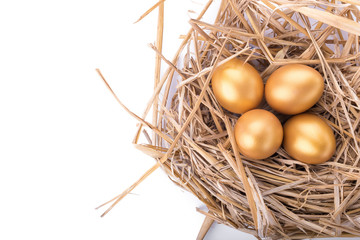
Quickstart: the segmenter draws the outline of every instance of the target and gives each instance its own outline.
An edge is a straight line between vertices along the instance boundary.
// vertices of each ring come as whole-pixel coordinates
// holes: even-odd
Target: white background
[[[204,217],[194,209],[203,206],[195,197],[177,188],[162,171],[158,170],[122,201],[105,218],[99,218],[104,209],[94,211],[95,207],[117,195],[139,178],[155,161],[134,149],[131,143],[136,130],[136,121],[121,109],[96,73],[94,68],[100,68],[118,96],[136,114],[141,115],[152,92],[155,54],[146,44],[155,42],[157,11],[152,13],[142,21],[134,26],[133,22],[155,2],[146,0],[127,1],[95,0],[31,1],[13,0],[0,2],[0,195],[0,239],[53,239],[100,239],[104,240],[119,239],[195,239]],[[164,55],[171,60],[180,42],[178,35],[186,33],[189,27],[187,20],[197,15],[188,13],[189,8],[198,13],[204,4],[205,0],[187,1],[167,0],[166,4],[164,42]],[[232,229],[215,224],[207,235],[207,240],[228,239],[255,239]],[[216,14],[216,8],[211,11]]]
[[[95,211],[95,207],[120,193],[135,181],[144,172],[154,164],[154,160],[137,151],[131,144],[136,130],[136,121],[121,109],[96,73],[94,68],[100,68],[122,101],[138,115],[142,115],[153,88],[154,64],[155,53],[146,44],[155,42],[156,34],[157,10],[140,22],[133,24],[138,17],[157,1],[131,1],[99,0],[27,1],[26,0],[0,1],[0,183],[0,239],[104,239],[195,239],[204,217],[194,209],[203,206],[196,198],[176,187],[161,170],[157,171],[122,201],[104,218],[99,217],[106,208]],[[199,12],[205,1],[199,2],[167,0],[166,5],[164,44],[164,55],[171,59],[181,41],[177,38],[189,30],[188,20],[191,16],[187,11],[191,9]],[[206,239],[224,239],[223,227],[215,227]],[[236,231],[225,228],[229,237],[242,235]]]

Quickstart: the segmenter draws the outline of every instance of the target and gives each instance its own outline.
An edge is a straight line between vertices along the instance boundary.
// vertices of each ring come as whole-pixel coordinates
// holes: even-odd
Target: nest
[[[260,239],[298,239],[319,237],[360,236],[360,137],[360,54],[359,50],[360,14],[354,0],[331,1],[321,0],[297,1],[275,0],[249,1],[239,0],[223,0],[214,23],[208,23],[201,20],[212,1],[207,4],[198,18],[190,20],[191,29],[187,35],[182,36],[183,41],[173,61],[167,60],[156,47],[152,46],[169,67],[156,86],[154,94],[146,112],[153,106],[155,110],[154,120],[152,124],[136,116],[139,121],[154,132],[153,139],[143,130],[149,144],[138,144],[140,129],[134,141],[137,147],[157,160],[157,164],[132,186],[131,190],[160,165],[176,184],[192,193],[206,205],[208,211],[201,211],[207,218],[253,235]],[[308,165],[291,158],[282,147],[266,160],[252,160],[239,153],[233,135],[233,128],[239,116],[223,109],[216,100],[211,89],[211,78],[213,69],[233,58],[239,58],[256,67],[265,82],[271,73],[283,65],[297,63],[309,65],[321,73],[325,82],[325,89],[319,102],[308,111],[324,119],[333,129],[337,142],[336,152],[330,161],[317,165]],[[260,107],[271,111],[284,123],[289,116],[277,114],[264,101]],[[157,98],[161,91],[163,98]]]

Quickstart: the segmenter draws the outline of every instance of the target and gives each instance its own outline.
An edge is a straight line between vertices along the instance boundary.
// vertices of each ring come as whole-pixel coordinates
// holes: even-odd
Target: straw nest
[[[156,86],[154,94],[145,113],[149,111],[150,106],[154,107],[154,120],[152,124],[136,116],[140,122],[154,132],[153,138],[143,131],[150,143],[138,144],[140,129],[134,141],[137,147],[157,160],[157,164],[115,201],[123,197],[160,165],[176,184],[197,196],[208,208],[207,212],[200,210],[208,218],[253,235],[260,239],[294,239],[343,236],[360,236],[360,137],[360,64],[359,37],[360,31],[358,1],[352,0],[331,1],[321,0],[299,1],[273,0],[252,1],[238,0],[223,0],[214,23],[208,23],[201,20],[212,1],[207,4],[198,18],[190,20],[191,30],[182,37],[183,41],[173,61],[167,60],[154,45],[153,48],[169,67]],[[310,65],[322,74],[325,82],[325,88],[322,98],[310,111],[326,120],[335,133],[337,146],[335,154],[330,161],[317,165],[308,165],[292,159],[282,147],[270,158],[262,160],[251,160],[239,153],[233,135],[233,127],[239,116],[223,109],[216,100],[211,89],[211,76],[214,68],[235,57],[248,62],[257,68],[265,82],[271,73],[281,66],[293,63],[300,63]],[[283,123],[289,117],[275,113]],[[266,104],[259,107],[272,111]],[[161,91],[162,98],[157,97]]]

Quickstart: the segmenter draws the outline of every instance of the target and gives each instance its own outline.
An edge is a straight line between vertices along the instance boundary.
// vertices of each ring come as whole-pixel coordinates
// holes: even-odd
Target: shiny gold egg
[[[291,115],[302,113],[312,107],[320,98],[324,89],[324,80],[320,73],[314,69],[308,66],[300,64],[291,64],[282,67],[273,72],[268,79],[265,86],[265,97],[268,104],[275,110],[280,113]]]
[[[238,120],[235,126],[235,138],[240,152],[244,155],[250,158],[255,159],[263,159],[269,157],[275,153],[281,145],[283,138],[283,130],[282,126],[280,122],[276,116],[270,112],[262,109],[254,109],[243,114]]]
[[[212,87],[215,97],[222,107],[234,113],[243,113],[258,106],[263,97],[264,85],[262,79],[256,69],[249,64],[237,59],[232,59],[214,70],[212,78]]]
[[[327,124],[326,122],[319,117],[313,114],[304,113],[304,114],[297,115],[289,119],[284,126],[284,137],[283,146],[290,156],[302,162],[309,164],[319,164],[325,162],[331,158],[335,152],[336,144],[335,137],[331,128]]]

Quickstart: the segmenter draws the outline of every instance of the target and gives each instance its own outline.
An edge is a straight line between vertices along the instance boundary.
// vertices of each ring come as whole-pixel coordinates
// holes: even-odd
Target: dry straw
[[[157,168],[161,166],[176,184],[197,196],[208,208],[207,212],[200,211],[207,216],[197,239],[202,239],[213,220],[254,235],[260,239],[298,239],[320,237],[351,237],[360,236],[360,57],[359,45],[360,25],[359,0],[328,1],[324,0],[295,1],[277,0],[223,0],[214,23],[202,22],[202,17],[213,2],[208,2],[198,18],[190,20],[191,30],[183,37],[183,41],[172,61],[167,60],[161,53],[164,1],[160,1],[154,7],[160,6],[157,45],[151,47],[157,52],[157,70],[162,57],[169,66],[162,78],[156,70],[155,91],[142,117],[136,115],[126,108],[141,124],[134,140],[135,147],[156,159],[156,164],[126,191],[108,202],[111,206],[106,213]],[[312,66],[323,75],[326,85],[322,98],[310,111],[325,119],[335,132],[337,145],[336,153],[330,161],[319,165],[307,165],[294,160],[281,148],[271,158],[253,161],[239,154],[233,135],[233,127],[239,116],[223,110],[214,97],[211,87],[211,77],[213,69],[234,57],[247,61],[258,69],[265,82],[271,73],[283,64],[302,63]],[[143,120],[154,105],[153,124]],[[138,144],[139,135],[143,132],[148,140],[147,144]],[[283,123],[289,117],[275,113]],[[145,129],[150,129],[154,135],[150,137]],[[261,107],[272,111],[264,102]],[[175,94],[169,93],[175,84]]]

